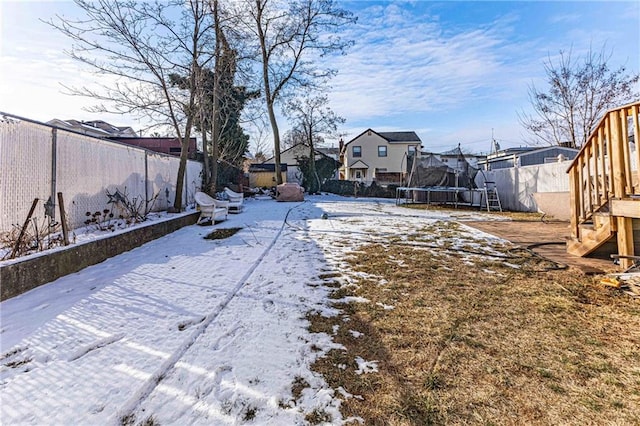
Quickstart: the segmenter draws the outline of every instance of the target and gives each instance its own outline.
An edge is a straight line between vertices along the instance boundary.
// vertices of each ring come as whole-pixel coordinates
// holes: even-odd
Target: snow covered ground
[[[0,423],[5,424],[122,424],[123,418],[136,423],[152,417],[156,424],[260,424],[287,425],[304,423],[305,415],[317,409],[330,415],[334,424],[345,422],[339,411],[341,389],[332,389],[309,368],[315,359],[335,346],[330,335],[309,333],[305,316],[311,311],[332,315],[323,281],[339,279],[347,282],[352,278],[343,257],[361,244],[374,241],[384,242],[390,235],[408,235],[427,223],[456,220],[482,220],[487,215],[465,211],[447,212],[396,207],[393,200],[347,198],[325,195],[308,197],[304,203],[278,203],[272,200],[247,200],[244,211],[213,227],[191,226],[0,304]],[[206,240],[202,237],[216,228],[242,227],[241,231],[228,239]],[[375,360],[363,360],[354,353],[354,363],[362,374],[376,374]],[[292,396],[292,384],[303,380],[310,385],[297,400]],[[471,228],[462,227],[461,237],[496,238]]]

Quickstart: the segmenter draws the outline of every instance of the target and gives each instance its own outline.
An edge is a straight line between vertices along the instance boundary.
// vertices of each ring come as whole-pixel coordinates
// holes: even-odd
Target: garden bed
[[[195,224],[199,215],[198,211],[178,217],[133,228],[124,232],[120,232],[97,239],[78,244],[71,245],[63,248],[44,252],[6,262],[0,265],[0,301],[11,298],[66,275],[79,271],[84,268],[101,262],[107,259],[132,249],[189,225]]]

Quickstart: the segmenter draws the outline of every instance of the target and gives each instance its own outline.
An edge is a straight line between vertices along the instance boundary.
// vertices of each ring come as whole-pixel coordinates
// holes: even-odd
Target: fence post
[[[149,200],[148,190],[149,188],[148,164],[148,153],[146,149],[144,152],[144,174],[145,196],[145,214],[147,214],[149,210],[148,206]]]
[[[50,199],[52,203],[53,207],[51,210],[51,220],[55,222],[55,212],[56,194],[57,196],[56,188],[57,184],[56,180],[57,176],[57,128],[52,128],[51,150],[52,154],[51,159],[51,178]]]

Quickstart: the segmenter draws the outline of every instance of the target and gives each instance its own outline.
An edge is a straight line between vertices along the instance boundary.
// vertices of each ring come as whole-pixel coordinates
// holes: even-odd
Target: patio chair
[[[227,187],[224,187],[224,193],[228,199],[229,205],[229,212],[234,213],[238,213],[242,210],[244,195],[240,193],[233,191]]]
[[[200,216],[198,219],[197,224],[201,224],[204,220],[209,219],[214,223],[218,221],[226,220],[228,215],[229,207],[229,202],[214,199],[204,192],[196,192],[195,197],[196,203],[198,204],[200,211]]]

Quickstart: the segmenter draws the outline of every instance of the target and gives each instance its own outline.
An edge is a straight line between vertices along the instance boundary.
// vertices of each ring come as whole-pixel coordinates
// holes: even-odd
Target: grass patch
[[[243,421],[251,421],[256,418],[255,417],[257,412],[257,409],[254,407],[247,407],[243,415]]]
[[[640,345],[640,301],[597,286],[598,277],[589,277],[572,270],[562,270],[539,256],[498,243],[493,247],[480,246],[470,237],[465,245],[456,226],[438,222],[411,236],[411,241],[436,241],[444,247],[465,247],[457,253],[454,248],[445,256],[437,249],[424,250],[407,244],[370,244],[361,247],[347,258],[355,285],[346,288],[326,287],[333,293],[330,299],[343,313],[334,317],[308,314],[311,332],[328,332],[346,349],[333,349],[312,366],[335,389],[341,386],[354,396],[344,398],[340,407],[344,417],[359,416],[369,425],[486,424],[640,424],[640,392],[629,391],[640,388],[639,356],[637,350]],[[377,361],[378,373],[356,374],[355,357]],[[368,299],[369,303],[335,303],[347,294]],[[363,277],[377,276],[384,284]],[[492,257],[481,253],[503,256]]]
[[[139,422],[136,423],[136,418],[134,414],[130,414],[120,418],[120,424],[123,426],[159,426],[159,423],[152,417],[154,416],[149,416]]]
[[[299,400],[302,395],[302,391],[310,386],[308,382],[303,378],[300,376],[296,376],[293,383],[292,384],[292,391],[291,389],[292,395],[294,400]]]
[[[224,239],[228,238],[232,236],[243,228],[221,228],[213,231],[205,236],[204,239],[211,240],[215,240]]]
[[[314,409],[311,413],[309,413],[305,416],[305,420],[312,425],[317,425],[325,423],[328,423],[332,421],[332,416],[328,413],[323,410],[318,409]]]

